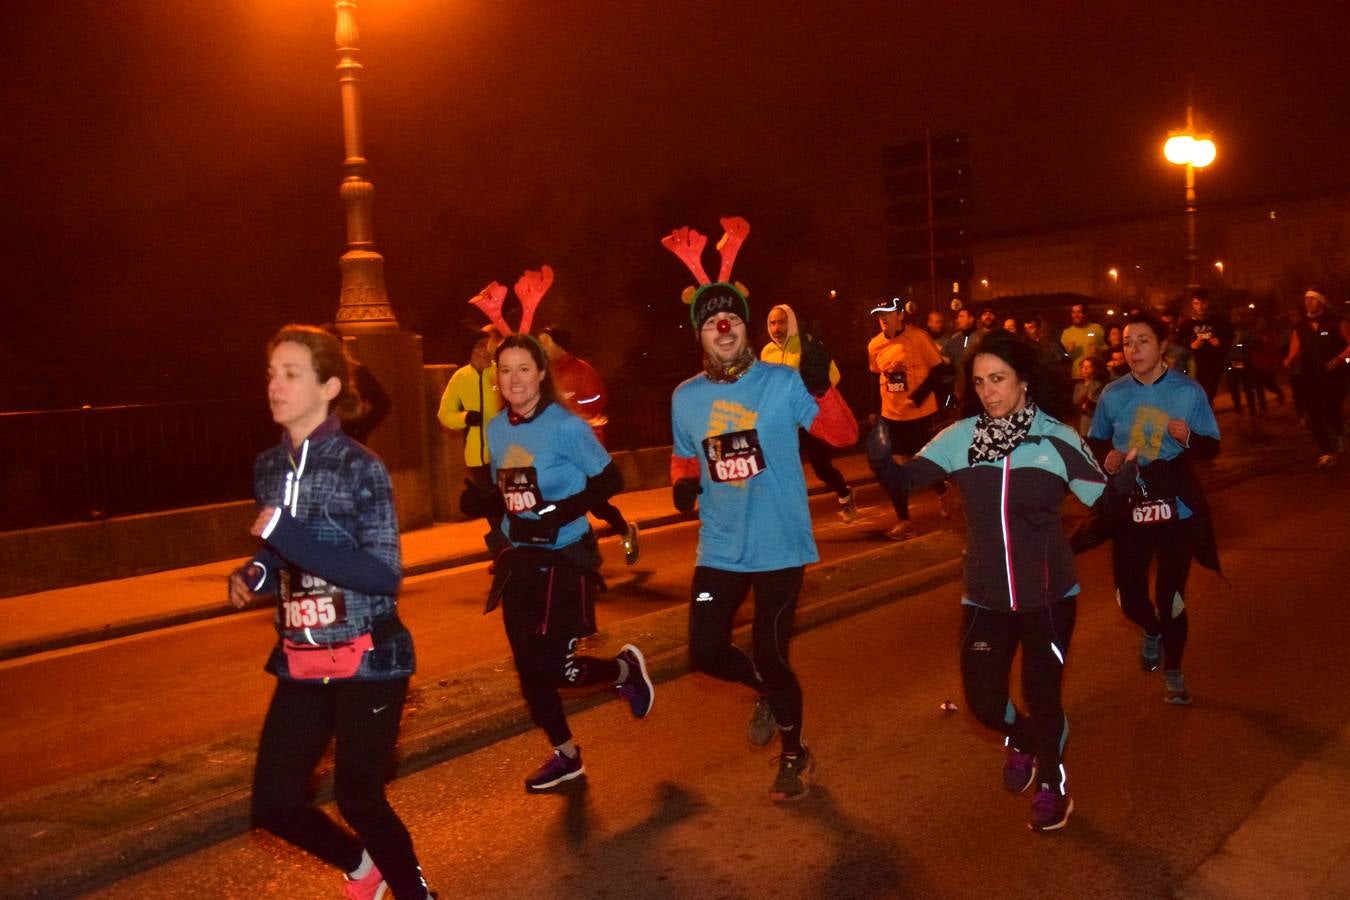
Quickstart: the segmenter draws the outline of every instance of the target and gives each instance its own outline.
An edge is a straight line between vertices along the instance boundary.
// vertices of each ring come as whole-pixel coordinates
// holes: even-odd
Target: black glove
[[[812,334],[804,332],[800,334],[801,351],[799,373],[804,385],[813,396],[821,397],[830,389],[830,370],[831,358],[822,341]]]
[[[1120,464],[1115,473],[1108,476],[1107,489],[1120,498],[1126,501],[1131,496],[1137,485],[1139,470],[1136,460],[1127,458]]]
[[[697,501],[697,497],[701,492],[700,479],[691,477],[685,477],[677,480],[672,487],[674,504],[679,512],[687,514],[692,512]]]
[[[466,410],[465,415],[465,422],[467,427],[476,427],[482,425],[482,412],[475,410]]]
[[[463,482],[465,486],[459,497],[459,507],[462,514],[469,519],[475,519],[488,516],[490,512],[490,499],[486,491],[470,479],[466,478]]]

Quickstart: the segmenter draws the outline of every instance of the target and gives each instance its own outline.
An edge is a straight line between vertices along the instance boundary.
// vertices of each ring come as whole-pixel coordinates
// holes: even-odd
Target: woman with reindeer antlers
[[[608,683],[628,702],[633,718],[643,719],[653,707],[654,691],[641,650],[629,643],[613,658],[576,655],[579,640],[594,633],[594,595],[603,587],[597,543],[586,512],[616,494],[623,487],[620,473],[587,424],[557,402],[544,349],[528,332],[535,309],[553,281],[550,266],[526,274],[514,286],[523,308],[520,330],[515,334],[500,315],[507,288],[494,282],[470,302],[479,307],[506,337],[496,349],[498,387],[506,409],[485,424],[499,509],[488,517],[499,524],[487,537],[496,558],[488,610],[500,605],[522,692],[534,722],[543,730],[554,748],[539,769],[524,780],[528,793],[548,790],[585,774],[580,752],[568,725],[558,688]]]
[[[672,400],[673,457],[671,467],[675,506],[685,513],[700,505],[698,555],[691,588],[690,651],[694,667],[719,679],[748,685],[758,695],[748,734],[753,745],[764,746],[778,733],[781,743],[778,774],[769,792],[774,801],[792,801],[807,795],[813,757],[802,740],[802,689],[787,660],[792,622],[806,564],[818,561],[799,453],[798,427],[836,446],[848,446],[857,440],[857,422],[829,378],[830,356],[816,338],[803,334],[800,369],[758,361],[746,337],[749,313],[745,287],[729,281],[735,257],[750,228],[744,218],[721,219],[726,234],[718,245],[722,257],[718,282],[710,280],[700,260],[707,238],[687,227],[674,231],[661,242],[687,265],[699,284],[684,293],[703,356],[703,372],[676,387]],[[752,659],[731,642],[733,618],[753,587],[755,594]]]

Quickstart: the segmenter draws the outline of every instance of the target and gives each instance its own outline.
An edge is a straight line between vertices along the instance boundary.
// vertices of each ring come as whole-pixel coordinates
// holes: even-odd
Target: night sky
[[[1200,204],[1349,185],[1350,87],[1343,58],[1350,17],[1346,3],[886,3],[363,0],[358,11],[377,248],[385,257],[388,291],[402,326],[423,334],[428,362],[463,361],[477,316],[464,301],[490,280],[511,284],[524,269],[551,263],[558,279],[536,320],[582,331],[582,353],[608,371],[694,370],[697,362],[678,297],[689,275],[657,242],[672,227],[689,224],[717,239],[719,215],[743,214],[753,227],[734,275],[749,285],[756,318],[781,301],[842,321],[820,299],[835,288],[848,312],[885,289],[881,148],[921,137],[925,128],[968,131],[973,149],[977,232],[1182,207],[1182,177],[1159,154],[1167,129],[1182,125],[1189,78],[1200,117],[1219,143],[1219,161],[1199,177]],[[262,342],[285,320],[330,320],[336,306],[345,219],[338,193],[342,144],[332,5],[321,0],[23,0],[7,5],[0,107],[4,123],[4,262],[9,323],[0,333],[0,408],[26,408],[123,401],[237,396],[261,390]]]

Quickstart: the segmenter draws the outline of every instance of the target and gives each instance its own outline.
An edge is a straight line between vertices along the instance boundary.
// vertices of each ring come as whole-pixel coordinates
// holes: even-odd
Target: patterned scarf
[[[1037,410],[1036,406],[1029,399],[1023,409],[1005,418],[994,418],[982,412],[976,420],[973,440],[968,452],[969,465],[982,461],[997,462],[1009,454],[1025,439]]]
[[[705,352],[703,361],[705,375],[712,381],[718,383],[732,383],[739,380],[756,360],[756,356],[747,344],[738,356],[732,363],[725,365]]]

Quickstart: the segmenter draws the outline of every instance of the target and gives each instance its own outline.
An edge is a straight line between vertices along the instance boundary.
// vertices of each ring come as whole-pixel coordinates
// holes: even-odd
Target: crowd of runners
[[[1193,701],[1182,668],[1188,633],[1186,586],[1191,562],[1219,570],[1214,531],[1193,463],[1219,453],[1220,434],[1211,403],[1225,373],[1235,406],[1254,411],[1279,384],[1266,376],[1272,357],[1296,370],[1295,397],[1327,467],[1345,450],[1339,414],[1350,360],[1349,334],[1320,293],[1312,290],[1283,344],[1253,319],[1221,320],[1200,294],[1179,323],[1136,310],[1107,331],[1077,306],[1058,340],[1039,316],[1004,324],[994,309],[959,309],[951,332],[937,313],[920,326],[898,298],[868,305],[878,327],[865,349],[879,399],[865,443],[870,466],[897,513],[889,539],[910,538],[908,498],[933,487],[947,516],[959,494],[967,527],[959,666],[967,704],[979,723],[1004,736],[1003,784],[1013,794],[1032,790],[1031,829],[1062,829],[1071,815],[1062,684],[1080,590],[1074,552],[1109,540],[1120,610],[1139,630],[1141,669],[1163,673],[1163,700],[1180,706]],[[418,900],[430,896],[407,828],[386,800],[384,787],[415,662],[413,637],[399,620],[400,545],[389,475],[381,459],[342,430],[355,405],[354,366],[339,338],[320,328],[288,324],[269,343],[267,395],[282,441],[254,462],[257,554],[228,579],[232,604],[275,603],[277,639],[265,664],[277,683],[262,729],[253,784],[252,821],[341,871],[348,898]],[[840,366],[789,305],[773,304],[764,320],[769,341],[754,351],[749,293],[731,272],[750,225],[724,218],[717,278],[703,268],[704,234],[679,227],[660,241],[694,276],[682,299],[698,345],[689,351],[699,370],[671,395],[672,505],[699,520],[698,545],[690,566],[688,647],[694,669],[748,689],[749,742],[781,745],[770,798],[785,803],[807,795],[814,766],[801,685],[789,661],[794,614],[808,564],[818,561],[801,458],[835,495],[843,522],[859,520],[855,493],[830,460],[834,449],[859,443],[859,417],[839,394]],[[484,519],[493,559],[489,611],[499,606],[522,697],[550,748],[541,766],[522,779],[527,792],[550,791],[586,773],[559,691],[608,684],[637,720],[652,713],[656,694],[641,648],[629,642],[614,656],[586,655],[580,642],[596,631],[596,594],[605,588],[593,514],[618,536],[629,566],[639,559],[639,532],[611,502],[624,484],[604,445],[605,389],[595,369],[571,354],[571,333],[555,328],[531,335],[531,320],[553,277],[547,266],[515,284],[524,315],[514,327],[501,315],[507,289],[493,282],[472,301],[490,320],[439,405],[441,424],[465,432],[465,515]],[[307,782],[329,744],[335,744],[335,797],[346,829],[309,801]],[[750,652],[732,642],[733,618],[753,592],[754,612]],[[1070,492],[1091,511],[1071,535],[1065,531],[1060,503]],[[1021,703],[1010,695],[1010,672],[1021,650]]]

